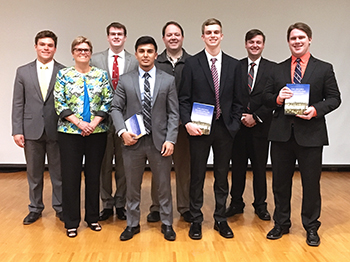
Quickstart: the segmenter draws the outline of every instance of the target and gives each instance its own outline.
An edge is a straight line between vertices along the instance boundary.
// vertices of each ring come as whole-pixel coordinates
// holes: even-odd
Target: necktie
[[[216,112],[215,120],[219,119],[219,118],[221,114],[220,102],[219,95],[220,88],[219,84],[219,80],[218,73],[216,68],[215,63],[217,60],[216,58],[212,58],[211,61],[212,62],[211,69],[211,74],[212,74],[215,91]]]
[[[248,83],[249,93],[253,92],[252,91],[253,86],[254,74],[255,74],[254,71],[254,66],[256,65],[253,61],[250,65],[250,69],[248,75]]]
[[[293,83],[296,84],[300,84],[302,79],[301,65],[300,64],[301,59],[299,58],[297,58],[296,61],[297,62],[294,73]]]
[[[119,75],[118,60],[117,62],[118,55],[114,55],[113,69],[112,74],[112,82],[114,90],[116,89],[119,79]]]
[[[45,100],[47,93],[48,88],[48,84],[47,80],[46,71],[44,71],[48,69],[47,65],[42,67],[40,67],[40,71],[39,83],[43,99]]]
[[[88,122],[90,123],[91,119],[90,104],[89,96],[86,82],[86,78],[87,77],[83,76],[84,84],[84,103],[82,117],[83,115],[83,121]]]
[[[144,90],[143,103],[142,112],[145,129],[147,134],[150,134],[152,129],[151,118],[151,101],[150,84],[148,80],[149,76],[150,77],[149,73],[146,72],[143,77],[144,77]]]

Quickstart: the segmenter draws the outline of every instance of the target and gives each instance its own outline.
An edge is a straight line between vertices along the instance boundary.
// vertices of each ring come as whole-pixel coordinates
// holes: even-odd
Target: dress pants
[[[294,173],[296,158],[298,161],[302,185],[302,209],[301,213],[302,223],[305,230],[318,229],[321,223],[318,220],[321,210],[320,179],[322,168],[322,155],[323,147],[305,147],[298,145],[294,138],[293,134],[289,141],[285,142],[271,142],[271,154],[273,174],[273,189],[275,205],[274,218],[275,225],[277,225],[283,228],[289,228],[291,225],[290,215],[291,211],[292,178]]]
[[[174,167],[176,175],[176,197],[177,209],[180,214],[182,214],[189,211],[190,199],[189,200],[190,180],[190,155],[188,135],[185,128],[182,124],[179,125],[177,141],[175,145],[174,152],[172,158],[174,163]],[[152,179],[151,193],[152,199],[152,204],[149,211],[159,211],[159,203],[157,195],[157,192],[154,188]]]
[[[127,187],[126,204],[127,226],[135,227],[139,224],[140,218],[140,204],[142,179],[147,159],[152,172],[153,187],[154,186],[158,193],[160,218],[164,225],[172,225],[173,219],[172,199],[170,177],[172,158],[171,156],[165,157],[161,155],[160,151],[155,148],[152,137],[151,135],[145,135],[138,140],[139,145],[135,148],[134,146],[128,147],[127,146],[123,147],[123,156],[126,178]]]
[[[190,136],[191,168],[190,197],[190,211],[193,218],[193,222],[200,223],[203,221],[203,214],[201,211],[203,204],[203,189],[207,165],[207,161],[211,147],[212,147],[214,156],[214,175],[215,181],[214,183],[215,203],[214,219],[219,222],[226,221],[225,211],[226,201],[228,194],[228,182],[227,178],[229,169],[229,163],[231,156],[233,139],[226,127],[221,116],[218,120],[213,120],[210,135],[194,136]]]
[[[52,207],[57,212],[62,212],[62,188],[61,165],[58,141],[49,139],[44,131],[43,135],[37,140],[25,140],[25,145],[24,149],[27,166],[27,176],[29,188],[29,195],[30,203],[28,207],[30,212],[42,213],[44,207],[42,194],[43,190],[43,175],[45,168],[45,154],[47,154],[49,171],[52,187]]]
[[[88,223],[93,223],[98,221],[99,217],[99,189],[101,165],[105,150],[106,144],[106,132],[93,134],[85,137],[78,134],[59,133],[59,141],[62,165],[62,173],[63,211],[65,228],[78,228],[81,218],[80,202],[81,188],[81,176],[83,157],[85,156],[84,172],[85,180],[85,221]]]
[[[252,129],[241,125],[241,128],[236,135],[233,143],[232,156],[232,184],[230,193],[231,197],[231,205],[239,209],[243,209],[245,205],[242,197],[245,189],[247,165],[250,158],[253,174],[253,182],[254,200],[253,205],[255,209],[261,207],[266,208],[267,205],[266,200],[267,195],[266,174],[266,166],[268,155],[268,151],[269,143],[266,137],[258,137],[253,135]]]
[[[113,209],[114,205],[117,208],[124,208],[126,201],[126,183],[123,160],[122,155],[122,141],[120,137],[115,133],[115,129],[112,124],[110,128],[107,132],[107,142],[106,149],[102,163],[101,172],[101,196],[103,208],[109,209]],[[116,184],[116,191],[113,196],[112,189],[113,158],[115,161],[115,171],[114,175]]]

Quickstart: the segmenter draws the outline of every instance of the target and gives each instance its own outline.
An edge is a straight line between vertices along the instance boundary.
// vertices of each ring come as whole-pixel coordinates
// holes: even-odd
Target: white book
[[[194,101],[192,108],[191,117],[191,121],[199,126],[205,136],[210,134],[211,126],[214,111],[214,107],[215,106],[206,104],[195,102]]]
[[[126,128],[128,132],[131,132],[138,136],[134,138],[137,139],[141,137],[146,134],[146,132],[143,120],[143,116],[138,114],[135,114],[126,120],[125,121]]]

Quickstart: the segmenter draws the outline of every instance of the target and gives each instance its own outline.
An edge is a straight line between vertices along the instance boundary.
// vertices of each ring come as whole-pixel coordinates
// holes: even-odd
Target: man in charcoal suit
[[[214,155],[214,173],[215,181],[214,186],[215,200],[216,202],[214,214],[214,229],[218,231],[220,235],[226,238],[233,238],[233,233],[227,222],[225,211],[226,201],[228,194],[228,183],[227,179],[232,148],[233,139],[240,126],[240,120],[242,113],[242,106],[240,100],[240,81],[241,75],[239,63],[237,60],[225,54],[221,50],[220,43],[223,38],[221,22],[214,18],[206,20],[202,26],[202,39],[205,44],[205,49],[185,61],[180,88],[179,99],[181,120],[189,135],[190,146],[191,164],[190,197],[190,211],[193,220],[190,227],[189,234],[190,238],[197,240],[202,238],[202,228],[203,214],[201,211],[203,204],[203,189],[209,153],[212,147]],[[211,105],[215,106],[210,134],[204,135],[198,125],[190,121],[192,108],[194,102]]]
[[[107,145],[101,168],[101,196],[103,207],[99,219],[101,221],[106,220],[114,214],[114,206],[119,220],[126,220],[125,211],[125,206],[126,184],[121,147],[122,142],[115,132],[115,130],[110,117],[110,128],[107,133]],[[124,45],[127,38],[127,31],[125,26],[118,22],[113,22],[106,28],[107,34],[107,40],[109,43],[109,47],[107,50],[92,55],[90,64],[108,72],[110,83],[114,90],[116,89],[119,77],[121,75],[136,69],[138,65],[138,63],[134,56],[129,53],[124,49]],[[112,187],[113,157],[115,162],[115,173],[116,191],[113,196]]]
[[[278,239],[289,232],[291,225],[290,215],[291,207],[292,178],[294,173],[296,160],[298,161],[303,191],[301,216],[303,226],[307,233],[306,241],[309,246],[319,246],[320,238],[317,232],[321,224],[319,220],[321,209],[320,180],[322,169],[322,157],[323,145],[329,145],[325,120],[325,115],[336,109],[341,103],[340,94],[332,65],[315,58],[311,55],[309,50],[312,39],[312,30],[307,24],[299,22],[290,26],[287,31],[287,39],[292,57],[277,65],[266,86],[263,100],[265,105],[274,109],[273,117],[268,137],[271,142],[271,155],[273,174],[273,188],[275,207],[273,218],[275,223],[274,227],[267,235],[268,239]],[[286,86],[287,83],[310,84],[308,107],[303,113],[295,115],[288,115],[284,114],[285,101],[293,96],[292,90]]]
[[[266,196],[267,198],[266,169],[269,143],[267,137],[272,117],[272,110],[263,105],[262,100],[262,95],[268,79],[273,69],[274,63],[261,57],[264,48],[265,40],[265,36],[261,30],[253,29],[247,32],[245,38],[245,47],[249,56],[240,61],[242,72],[242,102],[244,107],[244,111],[241,118],[241,128],[236,135],[233,145],[232,156],[232,184],[230,193],[231,197],[231,202],[225,213],[227,217],[242,213],[245,205],[242,197],[245,187],[248,159],[250,159],[253,175],[253,182],[254,200],[253,205],[256,213],[261,220],[270,220],[271,218],[267,209]]]
[[[29,214],[23,219],[23,224],[27,225],[36,222],[41,216],[44,208],[43,199],[43,176],[45,168],[45,155],[47,155],[50,175],[52,186],[52,207],[56,211],[56,215],[61,221],[63,220],[62,207],[62,182],[59,150],[57,138],[57,123],[58,117],[55,111],[54,106],[53,90],[58,71],[64,67],[53,59],[57,45],[57,36],[51,31],[45,30],[38,33],[35,38],[35,48],[37,55],[37,59],[30,63],[20,67],[17,70],[14,86],[12,114],[12,133],[15,143],[20,147],[24,149],[27,165],[27,176],[29,187],[29,196],[30,200],[29,209]]]

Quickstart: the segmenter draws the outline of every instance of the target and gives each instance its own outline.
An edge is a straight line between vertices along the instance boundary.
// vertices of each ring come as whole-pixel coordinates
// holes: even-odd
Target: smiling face
[[[211,25],[209,25],[204,27],[204,31],[202,35],[202,39],[204,42],[206,47],[210,49],[214,48],[219,47],[221,42],[223,38],[222,30],[220,26],[221,25],[215,24]]]
[[[309,50],[310,44],[312,39],[308,37],[306,33],[304,31],[297,29],[293,29],[290,33],[288,41],[289,47],[292,54],[294,56],[298,58],[302,57],[305,54],[310,51]]]
[[[91,56],[91,50],[90,46],[86,43],[82,43],[75,46],[72,53],[74,59],[76,63],[89,63]]]
[[[184,37],[182,36],[181,29],[175,25],[173,24],[171,24],[166,27],[165,32],[163,39],[163,41],[167,50],[179,51],[182,48],[183,42]]]
[[[246,41],[245,46],[246,49],[248,53],[248,57],[253,61],[257,60],[261,55],[264,48],[264,43],[263,36],[261,35],[257,35],[251,39]]]
[[[135,51],[135,56],[139,63],[140,68],[145,71],[147,72],[153,68],[155,59],[156,59],[158,54],[157,53],[153,44],[142,44],[138,46],[136,52]]]
[[[37,58],[41,63],[45,64],[51,61],[52,61],[53,58],[56,51],[55,43],[53,39],[48,37],[47,38],[43,38],[39,39],[38,40],[37,44],[35,45],[35,49],[37,53]]]
[[[125,34],[124,29],[122,28],[111,27],[109,30],[109,34],[107,35],[107,39],[109,43],[110,47],[113,51],[115,50],[119,53],[120,51],[124,49],[124,45],[127,38]]]

